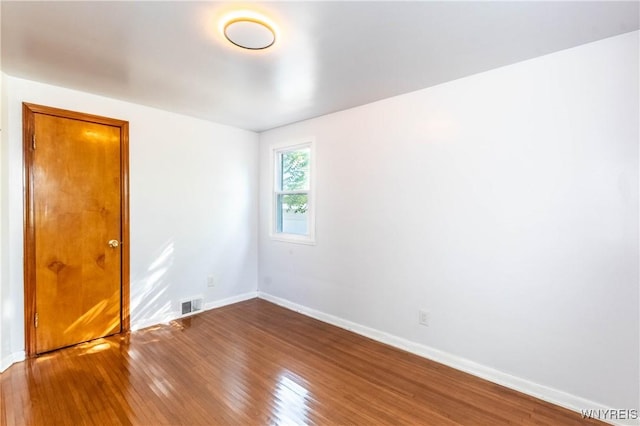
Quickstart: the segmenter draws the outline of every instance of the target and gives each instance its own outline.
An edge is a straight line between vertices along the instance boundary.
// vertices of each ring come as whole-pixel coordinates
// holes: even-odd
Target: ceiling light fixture
[[[265,18],[253,12],[238,12],[229,16],[223,23],[223,33],[228,40],[235,45],[245,49],[254,50],[260,50],[265,49],[273,45],[276,39],[276,32],[273,25]]]

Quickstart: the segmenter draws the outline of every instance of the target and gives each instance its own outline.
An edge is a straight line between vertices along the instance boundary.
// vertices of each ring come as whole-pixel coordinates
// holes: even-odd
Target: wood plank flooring
[[[273,424],[364,425],[474,425],[523,424],[554,425],[596,424],[582,419],[580,415],[472,376],[309,318],[259,299],[254,299],[127,335],[116,336],[65,349],[16,364],[0,375],[0,421],[2,425],[205,425],[269,425]]]

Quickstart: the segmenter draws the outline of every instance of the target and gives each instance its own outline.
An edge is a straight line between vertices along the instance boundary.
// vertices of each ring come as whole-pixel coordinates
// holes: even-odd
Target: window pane
[[[284,191],[309,190],[309,180],[308,178],[309,170],[310,148],[301,148],[303,149],[283,152],[280,155],[280,190]]]
[[[277,196],[276,205],[277,232],[282,233],[308,235],[308,194],[281,194]]]

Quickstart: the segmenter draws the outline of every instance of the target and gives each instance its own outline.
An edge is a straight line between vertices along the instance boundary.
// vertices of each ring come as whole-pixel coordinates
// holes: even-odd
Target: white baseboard
[[[24,361],[26,357],[25,351],[19,351],[8,355],[0,359],[0,372],[4,371],[8,368],[14,363]]]
[[[263,292],[258,292],[258,297],[302,314],[403,350],[462,371],[492,382],[582,414],[581,410],[604,410],[610,410],[610,408],[598,403],[555,389],[520,378],[455,355],[381,331],[358,324]]]
[[[141,319],[136,321],[132,321],[130,331],[135,331],[139,330],[160,324],[166,324],[180,316],[180,312],[176,311],[171,311],[165,313],[161,315],[156,315],[152,317]]]
[[[206,303],[203,310],[208,310],[221,307],[248,300],[258,297],[258,291],[253,291],[215,301]]]
[[[253,291],[222,299],[209,302],[204,305],[202,310],[196,311],[186,315],[182,315],[180,311],[175,311],[167,312],[161,315],[143,319],[134,322],[131,326],[131,331],[139,330],[145,328],[156,325],[169,323],[171,321],[200,313],[209,310],[255,298],[257,297],[258,293]]]

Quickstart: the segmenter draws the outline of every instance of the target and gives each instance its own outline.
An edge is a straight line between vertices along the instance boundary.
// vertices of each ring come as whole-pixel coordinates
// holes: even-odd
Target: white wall
[[[10,363],[9,354],[10,354],[7,329],[9,325],[8,309],[6,308],[7,302],[5,298],[6,291],[4,289],[6,283],[8,283],[8,269],[6,265],[6,259],[8,251],[8,241],[6,237],[8,229],[7,213],[7,169],[5,165],[8,150],[7,125],[6,91],[4,87],[6,76],[0,71],[0,180],[0,372]]]
[[[637,31],[386,100],[266,132],[260,135],[260,237],[259,290],[298,306],[415,343],[481,367],[547,393],[615,408],[638,408],[639,394],[638,159],[639,124],[638,85],[638,35]],[[273,241],[267,236],[270,198],[269,145],[312,136],[317,140],[317,246],[307,246]],[[418,326],[418,309],[431,311],[431,327]]]
[[[22,162],[21,105],[23,101],[127,120],[130,124],[131,314],[132,329],[178,316],[180,299],[203,295],[208,306],[224,299],[255,295],[257,283],[257,183],[258,137],[255,133],[120,101],[15,78],[7,77],[4,88],[7,95],[8,121],[8,143],[3,143],[2,161],[3,179],[2,205],[3,219],[2,234],[10,250],[3,251],[2,296],[9,310],[3,319],[3,358],[24,351],[22,239]],[[207,287],[207,275],[214,275],[215,287]]]
[[[5,144],[3,128],[5,123],[4,108],[3,84],[4,76],[2,71],[1,34],[2,32],[0,28],[0,371],[2,371],[4,362],[3,349],[3,310],[2,284],[3,280],[3,247],[4,243],[3,234],[3,208],[2,203],[4,188],[3,181],[4,183],[2,168],[3,149],[2,148]],[[0,26],[1,28],[1,20],[2,3],[0,0]]]

